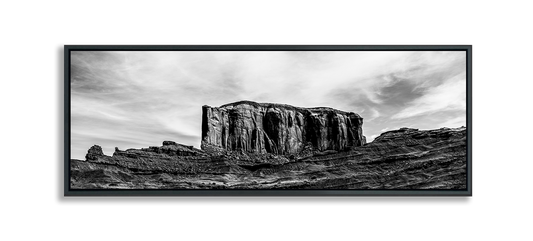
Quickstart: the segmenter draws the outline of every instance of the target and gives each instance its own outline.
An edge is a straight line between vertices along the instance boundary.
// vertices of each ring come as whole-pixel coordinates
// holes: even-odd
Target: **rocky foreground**
[[[467,176],[466,143],[466,128],[423,130],[404,128],[383,133],[371,143],[338,148],[338,141],[332,149],[320,150],[320,141],[303,146],[298,142],[298,151],[294,153],[291,145],[284,145],[287,154],[279,154],[230,150],[216,146],[209,146],[202,150],[169,141],[163,142],[163,146],[139,149],[115,150],[112,156],[107,156],[102,153],[101,147],[94,145],[88,152],[85,160],[71,160],[71,188],[76,189],[466,189]],[[212,138],[220,139],[213,133]],[[245,137],[243,143],[248,143]]]

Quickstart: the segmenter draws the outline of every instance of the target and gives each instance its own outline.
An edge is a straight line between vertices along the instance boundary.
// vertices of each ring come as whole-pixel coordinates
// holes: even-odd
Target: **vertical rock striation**
[[[235,151],[241,151],[255,153],[291,154],[300,152],[305,146],[309,145],[319,150],[344,150],[356,146],[361,146],[366,143],[362,131],[363,119],[357,114],[324,107],[312,108],[302,108],[280,104],[258,103],[247,101],[242,101],[217,107],[203,106],[202,127],[202,149],[208,149],[212,147]]]

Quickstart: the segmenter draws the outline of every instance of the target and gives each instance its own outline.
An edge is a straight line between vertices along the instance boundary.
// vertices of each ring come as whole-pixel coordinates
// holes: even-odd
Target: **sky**
[[[466,52],[462,51],[202,51],[71,51],[71,158],[82,159],[92,145],[100,145],[106,155],[112,155],[115,147],[122,149],[158,146],[166,139],[199,148],[201,136],[201,109],[203,105],[218,106],[242,100],[271,103],[279,103],[302,107],[328,107],[357,113],[364,118],[363,133],[369,142],[383,132],[406,127],[421,129],[431,129],[466,126]]]

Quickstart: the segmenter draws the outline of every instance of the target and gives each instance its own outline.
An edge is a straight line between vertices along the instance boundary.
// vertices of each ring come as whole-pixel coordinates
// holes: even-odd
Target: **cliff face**
[[[202,149],[206,150],[212,147],[235,151],[254,153],[292,154],[299,153],[307,147],[311,147],[320,151],[329,150],[345,150],[365,144],[365,138],[362,133],[363,119],[357,114],[323,107],[315,108],[302,108],[278,104],[257,103],[248,101],[243,101],[217,107],[203,106],[202,129]]]

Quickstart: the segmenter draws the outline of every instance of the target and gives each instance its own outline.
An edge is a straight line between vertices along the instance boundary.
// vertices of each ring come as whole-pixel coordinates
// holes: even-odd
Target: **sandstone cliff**
[[[302,108],[280,104],[258,103],[247,101],[242,101],[217,107],[203,106],[202,127],[202,149],[207,150],[214,148],[252,153],[295,154],[307,148],[313,148],[320,151],[331,150],[347,150],[354,147],[361,146],[366,142],[362,132],[363,119],[357,114],[324,107],[312,108]]]

